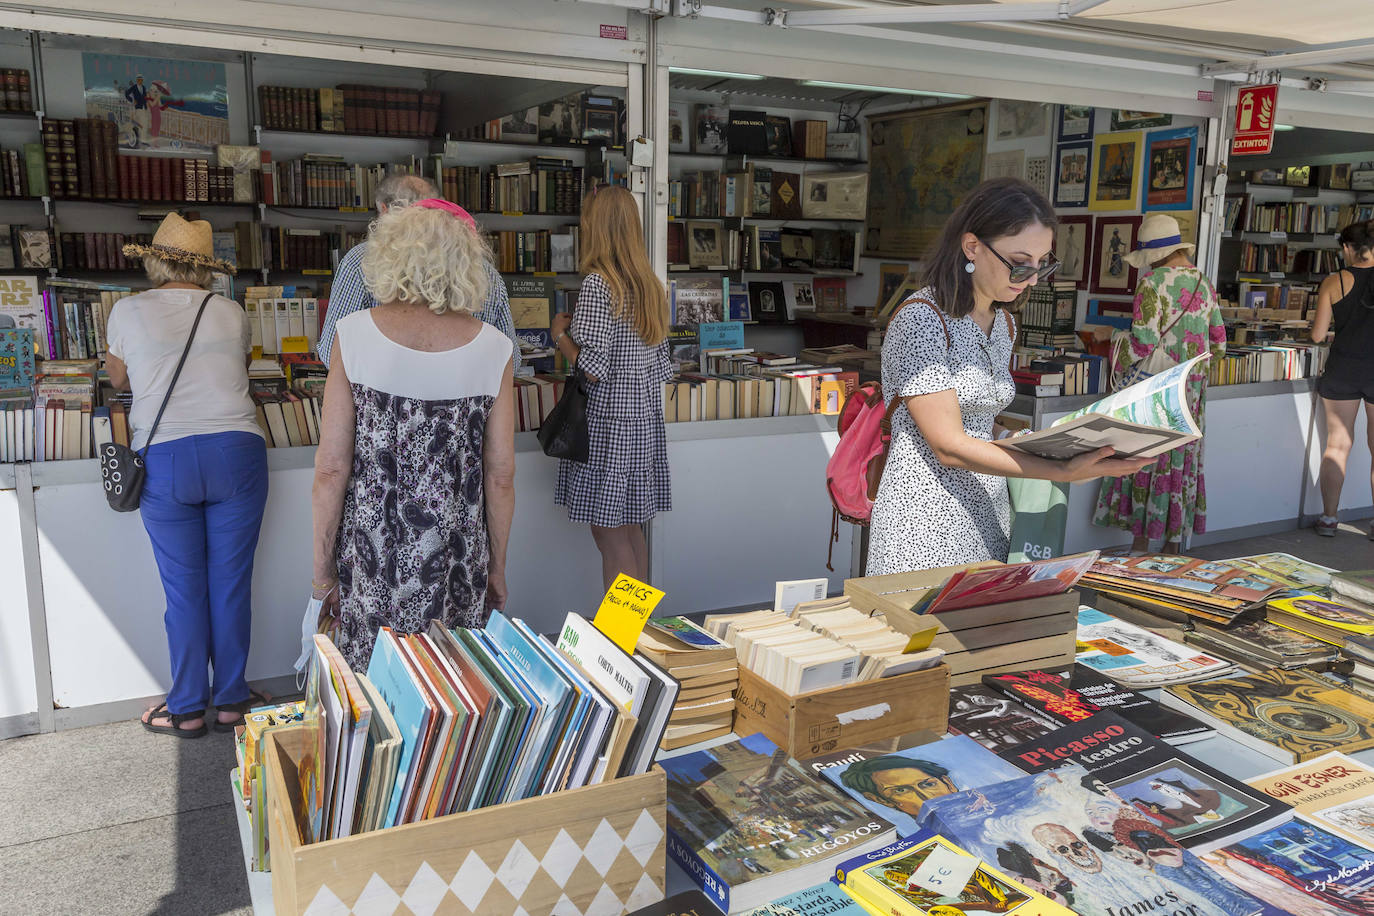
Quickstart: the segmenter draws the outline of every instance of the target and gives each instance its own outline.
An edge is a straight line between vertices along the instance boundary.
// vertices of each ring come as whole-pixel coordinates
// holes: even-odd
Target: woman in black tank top
[[[1339,501],[1361,401],[1366,404],[1366,433],[1374,453],[1374,426],[1368,409],[1374,404],[1374,221],[1349,225],[1338,234],[1346,267],[1326,278],[1320,286],[1311,337],[1316,343],[1326,341],[1329,329],[1334,331],[1329,357],[1318,387],[1326,422],[1326,440],[1319,474],[1324,511],[1315,528],[1319,535],[1335,536]],[[1374,487],[1374,467],[1370,483]],[[1374,527],[1369,537],[1374,540]]]

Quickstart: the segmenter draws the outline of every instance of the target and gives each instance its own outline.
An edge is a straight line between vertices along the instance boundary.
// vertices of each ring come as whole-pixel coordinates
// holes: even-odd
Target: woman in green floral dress
[[[1147,271],[1138,284],[1130,333],[1114,337],[1111,358],[1114,389],[1129,365],[1146,359],[1160,345],[1177,364],[1209,351],[1215,359],[1225,353],[1226,337],[1214,287],[1188,257],[1195,245],[1183,242],[1176,219],[1155,213],[1145,220],[1140,231],[1140,247],[1125,258],[1135,268]],[[1133,534],[1132,554],[1148,553],[1152,541],[1162,541],[1164,553],[1178,553],[1194,533],[1204,533],[1206,502],[1203,472],[1203,439],[1168,452],[1133,476],[1103,479],[1094,516],[1096,525],[1122,528]],[[1188,402],[1199,429],[1203,429],[1207,362],[1188,378]]]

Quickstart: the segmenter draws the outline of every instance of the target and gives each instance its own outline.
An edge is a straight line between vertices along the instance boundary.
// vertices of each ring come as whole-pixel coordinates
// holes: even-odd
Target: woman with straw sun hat
[[[204,736],[206,705],[216,706],[215,730],[230,731],[241,723],[253,697],[244,677],[250,642],[252,571],[268,486],[265,445],[248,391],[247,367],[251,354],[251,327],[241,305],[207,291],[215,272],[234,273],[234,267],[212,256],[212,231],[208,221],[189,222],[172,212],[165,217],[149,245],[126,245],[124,254],[141,258],[153,289],[118,301],[109,318],[107,371],[115,388],[132,388],[132,448],[143,453],[147,472],[139,510],[156,558],[166,600],[165,624],[170,654],[171,687],[164,702],[143,715],[141,722],[150,731],[186,738]],[[206,671],[213,667],[213,691]]]
[[[1165,214],[1152,214],[1143,219],[1137,249],[1123,256],[1127,263],[1143,272],[1135,296],[1133,321],[1129,333],[1114,338],[1111,358],[1114,388],[1131,365],[1146,359],[1158,348],[1163,348],[1174,365],[1209,351],[1214,359],[1225,354],[1225,331],[1213,286],[1188,257],[1196,246],[1183,240],[1177,220]],[[1162,541],[1164,553],[1178,553],[1194,533],[1205,532],[1205,489],[1203,473],[1203,439],[1161,455],[1157,461],[1131,476],[1103,479],[1093,523],[1128,530],[1133,534],[1132,554],[1148,553],[1151,541]],[[1189,405],[1199,427],[1203,429],[1206,370],[1191,374],[1187,388]]]

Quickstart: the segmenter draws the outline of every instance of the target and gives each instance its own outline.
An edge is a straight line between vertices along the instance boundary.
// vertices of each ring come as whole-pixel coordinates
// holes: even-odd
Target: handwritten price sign
[[[664,596],[664,592],[621,573],[615,580],[606,594],[593,620],[593,625],[626,652],[632,654],[638,638],[651,614]]]

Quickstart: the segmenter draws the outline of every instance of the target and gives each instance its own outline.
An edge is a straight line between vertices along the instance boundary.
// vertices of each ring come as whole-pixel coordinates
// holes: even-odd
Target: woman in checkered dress
[[[570,521],[589,525],[603,560],[603,574],[607,587],[622,572],[642,581],[648,580],[648,552],[642,526],[658,512],[672,508],[663,413],[663,384],[672,376],[667,346],[668,311],[664,287],[654,274],[646,253],[636,200],[621,187],[599,187],[583,203],[580,236],[583,281],[574,316],[563,314],[554,317],[552,332],[555,344],[570,361],[577,361],[590,382],[588,401],[589,453],[588,462],[560,461],[555,501],[568,509]]]

